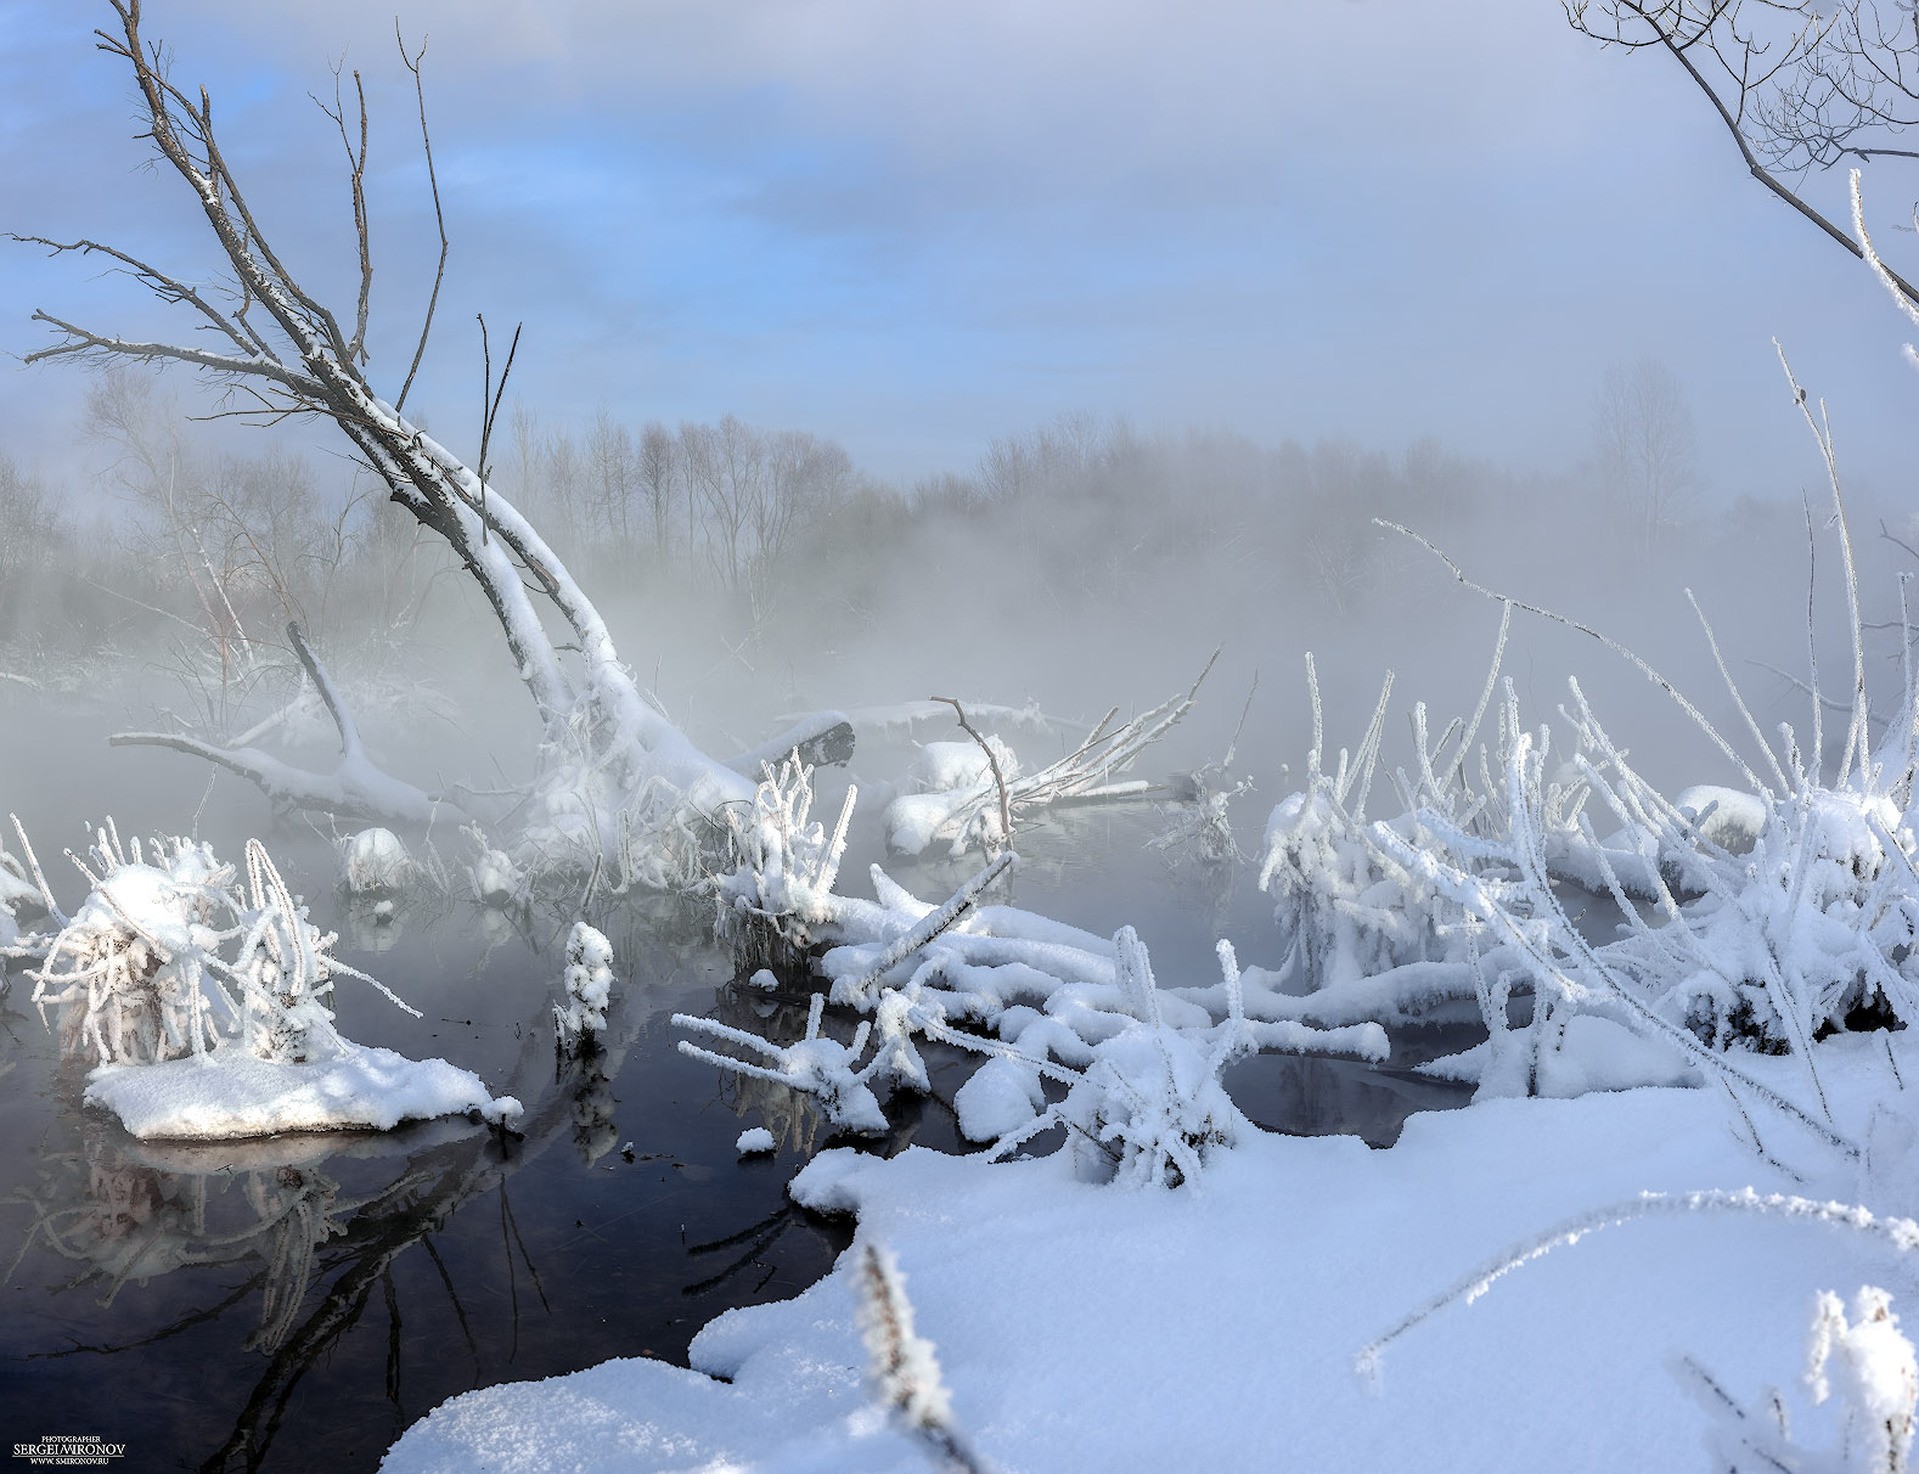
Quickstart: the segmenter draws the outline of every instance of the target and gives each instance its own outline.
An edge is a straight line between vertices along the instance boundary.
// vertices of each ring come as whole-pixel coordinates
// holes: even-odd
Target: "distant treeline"
[[[715,423],[629,424],[603,412],[583,427],[548,426],[521,407],[496,439],[491,482],[520,507],[613,617],[671,618],[654,647],[710,627],[731,651],[863,643],[889,632],[942,639],[934,613],[1025,611],[1084,630],[1118,614],[1199,613],[1197,641],[1228,620],[1252,614],[1313,633],[1369,617],[1411,564],[1405,542],[1383,536],[1373,519],[1406,521],[1463,552],[1578,548],[1580,563],[1644,555],[1645,523],[1592,471],[1524,477],[1423,441],[1392,454],[1338,441],[1262,445],[1231,431],[1142,434],[1121,421],[1072,416],[991,443],[973,469],[896,488],[862,472],[842,445],[801,430],[765,430],[728,415]],[[461,604],[463,580],[442,578],[448,555],[389,504],[375,479],[341,461],[204,433],[141,376],[101,377],[89,396],[86,431],[107,470],[111,494],[81,498],[42,483],[0,453],[0,669],[27,670],[74,653],[121,655],[195,669],[214,686],[281,645],[290,619],[340,657],[397,652]]]

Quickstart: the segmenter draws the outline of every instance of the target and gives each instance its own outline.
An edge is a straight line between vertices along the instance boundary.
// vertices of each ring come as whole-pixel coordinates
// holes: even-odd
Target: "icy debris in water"
[[[856,1061],[864,1050],[872,1026],[863,1020],[849,1045],[820,1034],[825,997],[815,993],[811,1001],[804,1038],[784,1047],[711,1019],[675,1013],[670,1021],[677,1027],[698,1032],[749,1051],[767,1062],[762,1064],[721,1055],[682,1039],[677,1046],[681,1053],[738,1074],[784,1086],[813,1096],[820,1109],[836,1127],[858,1134],[883,1135],[887,1129],[886,1118],[867,1082],[867,1072],[856,1069]]]
[[[741,1133],[736,1142],[736,1151],[740,1157],[771,1154],[775,1151],[776,1143],[771,1131],[764,1127],[750,1128]]]
[[[377,895],[403,891],[410,887],[414,877],[414,864],[403,842],[389,829],[374,826],[347,838],[342,845],[344,879],[348,891],[360,895]]]
[[[604,935],[583,921],[575,923],[567,944],[567,965],[562,976],[568,1002],[555,1006],[554,1014],[561,1047],[572,1052],[581,1041],[604,1032],[613,974],[610,966],[613,954],[611,944]]]
[[[487,847],[469,869],[475,896],[485,906],[496,909],[505,909],[517,903],[526,892],[526,877],[505,852]]]
[[[779,986],[779,979],[770,969],[762,968],[754,972],[748,980],[748,985],[765,990],[773,990]]]
[[[511,1128],[524,1116],[524,1105],[514,1096],[501,1096],[479,1107],[480,1114],[483,1120]]]

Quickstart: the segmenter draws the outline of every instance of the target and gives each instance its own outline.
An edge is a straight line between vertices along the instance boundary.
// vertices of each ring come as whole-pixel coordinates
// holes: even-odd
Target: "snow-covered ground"
[[[883,1244],[902,1268],[918,1333],[935,1343],[958,1425],[986,1463],[1003,1471],[1226,1470],[1594,1470],[1707,1468],[1713,1416],[1674,1368],[1684,1355],[1747,1406],[1780,1388],[1799,1444],[1831,1457],[1792,1467],[1842,1469],[1839,1398],[1815,1408],[1804,1370],[1818,1294],[1884,1286],[1897,1313],[1915,1307],[1913,1265],[1882,1237],[1812,1220],[1723,1208],[1649,1215],[1563,1247],[1395,1339],[1370,1379],[1355,1366],[1361,1349],[1486,1263],[1580,1215],[1654,1194],[1717,1189],[1867,1199],[1881,1212],[1911,1211],[1904,1101],[1881,1042],[1842,1040],[1825,1065],[1840,1119],[1860,1125],[1882,1101],[1870,1172],[1757,1117],[1785,1171],[1756,1154],[1722,1091],[1662,1087],[1569,1099],[1491,1099],[1463,1111],[1414,1117],[1394,1148],[1374,1152],[1354,1138],[1291,1139],[1259,1134],[1214,1157],[1196,1188],[1130,1190],[1073,1181],[1067,1154],[999,1164],[912,1149],[888,1162],[841,1149],[815,1159],[790,1190],[811,1207],[857,1212],[861,1238],[828,1278],[792,1301],[725,1314],[695,1340],[690,1370],[642,1359],[616,1361],[567,1377],[470,1393],[429,1414],[388,1453],[387,1474],[469,1471],[921,1471],[938,1463],[873,1402],[856,1317],[855,1275],[864,1243]],[[1919,1080],[1919,1050],[1900,1048],[1903,1076]]]

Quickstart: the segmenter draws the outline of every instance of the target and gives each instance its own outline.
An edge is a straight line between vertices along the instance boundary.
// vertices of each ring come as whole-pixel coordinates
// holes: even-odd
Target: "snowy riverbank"
[[[862,1239],[885,1244],[903,1269],[919,1332],[936,1344],[958,1423],[996,1469],[1037,1473],[1188,1469],[1606,1470],[1705,1467],[1710,1418],[1671,1367],[1687,1354],[1744,1403],[1782,1388],[1804,1445],[1838,1448],[1836,1404],[1814,1408],[1802,1377],[1815,1294],[1879,1284],[1908,1315],[1919,1307],[1912,1268],[1880,1239],[1819,1223],[1721,1211],[1645,1218],[1562,1249],[1415,1329],[1388,1351],[1376,1384],[1355,1371],[1356,1353],[1430,1298],[1500,1254],[1582,1213],[1657,1192],[1752,1188],[1818,1198],[1875,1196],[1858,1167],[1830,1156],[1803,1181],[1760,1160],[1720,1091],[1649,1089],[1562,1101],[1511,1099],[1411,1119],[1395,1148],[1374,1152],[1353,1138],[1289,1139],[1262,1134],[1217,1157],[1198,1189],[1132,1191],[1072,1182],[1066,1156],[1001,1164],[912,1150],[891,1161],[831,1151],[801,1173],[793,1194],[813,1207],[856,1210]],[[934,1467],[924,1448],[900,1434],[868,1396],[851,1284],[856,1246],[826,1280],[790,1302],[725,1314],[694,1341],[691,1371],[646,1360],[621,1360],[549,1382],[496,1387],[455,1399],[412,1428],[386,1457],[387,1474],[620,1470],[919,1471]],[[1896,1091],[1883,1047],[1858,1040],[1825,1060],[1842,1116],[1870,1114],[1869,1099]],[[1819,1159],[1775,1127],[1766,1143],[1804,1168]],[[1906,1078],[1919,1071],[1919,1051],[1900,1049]],[[1880,1211],[1911,1210],[1895,1185]],[[1875,1142],[1900,1136],[1882,1117]]]

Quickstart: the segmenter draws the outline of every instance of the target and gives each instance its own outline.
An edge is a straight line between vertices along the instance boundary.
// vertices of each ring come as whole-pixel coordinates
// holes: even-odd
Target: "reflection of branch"
[[[758,1261],[763,1252],[777,1241],[792,1224],[798,1211],[794,1204],[787,1203],[767,1218],[725,1237],[689,1247],[687,1253],[693,1256],[709,1253],[750,1240],[743,1252],[710,1277],[682,1287],[681,1294],[689,1297],[701,1295],[717,1288],[745,1267]]]
[[[240,1458],[255,1468],[263,1459],[298,1380],[358,1321],[374,1290],[398,1258],[416,1244],[423,1244],[452,1296],[463,1332],[479,1366],[478,1350],[447,1271],[427,1236],[468,1202],[499,1186],[553,1141],[570,1132],[573,1099],[572,1078],[564,1075],[520,1124],[521,1141],[508,1155],[486,1134],[434,1149],[413,1162],[416,1176],[429,1178],[424,1186],[375,1211],[364,1210],[345,1227],[334,1259],[349,1262],[305,1321],[288,1335],[241,1411],[231,1435],[204,1467],[218,1471]],[[622,1055],[630,1040],[618,1046]]]
[[[224,1298],[211,1306],[188,1314],[153,1333],[132,1341],[106,1344],[89,1344],[77,1342],[58,1350],[22,1353],[22,1360],[53,1360],[76,1355],[112,1355],[148,1347],[198,1326],[213,1321],[249,1295],[265,1276],[263,1271],[242,1283]]]

